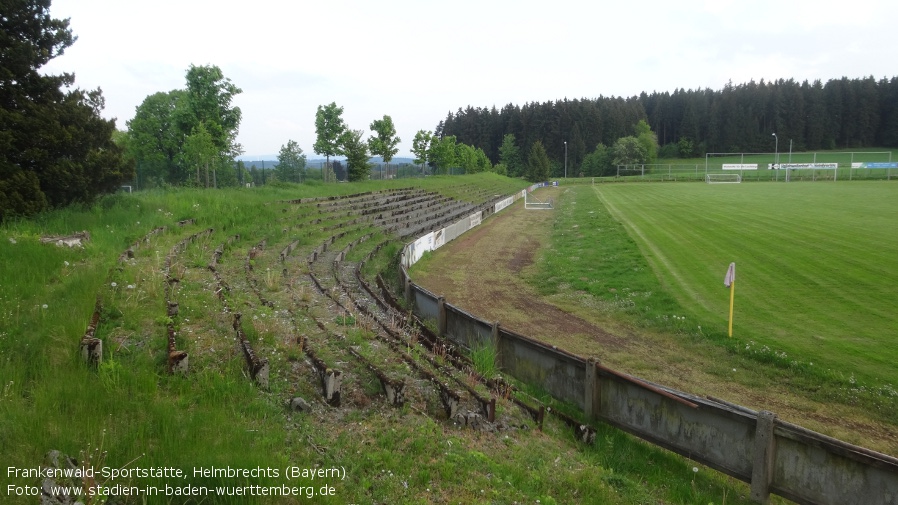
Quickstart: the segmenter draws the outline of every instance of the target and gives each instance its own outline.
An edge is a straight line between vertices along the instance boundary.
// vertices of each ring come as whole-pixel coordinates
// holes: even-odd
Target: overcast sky
[[[152,93],[186,88],[185,74],[190,65],[217,65],[242,92],[235,100],[243,115],[238,138],[248,156],[274,155],[289,140],[296,140],[309,158],[314,158],[314,118],[317,106],[334,102],[345,108],[343,117],[350,128],[368,131],[371,121],[390,114],[402,139],[397,156],[408,156],[414,134],[420,129],[431,130],[451,111],[468,106],[485,107],[603,96],[633,96],[643,92],[704,88],[719,90],[730,80],[735,84],[780,78],[802,80],[896,76],[898,2],[892,0],[812,1],[646,0],[636,2],[461,0],[442,2],[423,0],[266,0],[239,3],[204,0],[52,0],[51,16],[68,19],[78,41],[44,69],[50,73],[75,72],[77,88],[102,89],[106,102],[105,117],[117,119],[116,126],[123,131],[140,103]]]

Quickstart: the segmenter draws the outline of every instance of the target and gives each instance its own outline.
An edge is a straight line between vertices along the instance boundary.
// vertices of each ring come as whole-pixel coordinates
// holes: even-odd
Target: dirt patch
[[[425,265],[412,271],[414,281],[432,292],[442,295],[450,303],[486,320],[499,322],[502,326],[584,357],[594,357],[614,369],[693,394],[716,397],[756,410],[771,410],[783,419],[849,442],[890,454],[898,454],[898,434],[893,427],[873,419],[860,409],[851,406],[825,404],[808,399],[744,363],[733,365],[733,359],[724,349],[676,335],[660,335],[622,325],[588,306],[578,306],[575,292],[552,298],[543,297],[525,278],[538,274],[537,260],[551,233],[555,211],[525,210],[520,201],[477,228],[439,249]],[[563,201],[561,188],[550,188],[541,195]]]
[[[520,275],[523,269],[533,263],[534,247],[527,247],[531,244],[525,244],[525,247],[518,249],[508,263],[507,268],[510,272],[516,275]]]
[[[498,322],[505,328],[555,344],[571,352],[585,356],[599,356],[609,349],[620,350],[625,346],[625,341],[592,322],[548,302],[523,279],[526,270],[532,266],[536,256],[549,236],[545,231],[551,228],[552,212],[544,210],[525,210],[520,201],[481,225],[438,250],[439,256],[429,263],[424,271],[412,273],[415,282],[436,293],[442,294],[448,302],[484,319]],[[546,190],[559,194],[559,189]]]

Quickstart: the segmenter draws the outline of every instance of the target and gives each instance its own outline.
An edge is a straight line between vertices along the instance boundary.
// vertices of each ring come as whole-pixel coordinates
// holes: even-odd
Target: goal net
[[[534,197],[529,191],[524,191],[524,197],[525,209],[529,210],[536,209],[553,209],[553,200],[549,199],[546,201],[542,201]]]
[[[726,173],[710,174],[710,173],[705,175],[705,182],[709,184],[730,183],[741,183],[742,179],[740,174],[734,173]]]

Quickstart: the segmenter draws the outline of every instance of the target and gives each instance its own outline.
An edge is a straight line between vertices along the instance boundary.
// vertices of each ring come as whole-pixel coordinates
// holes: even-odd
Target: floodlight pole
[[[778,137],[776,133],[772,133],[772,137],[773,135],[775,139],[775,150],[774,165],[774,169],[778,170],[779,169],[778,162]]]
[[[773,135],[775,139],[775,154],[774,165],[778,165],[778,137],[776,133],[772,133],[772,137]],[[778,168],[780,167],[775,167]]]
[[[564,165],[564,174],[565,180],[567,177],[567,141],[564,141],[565,152]]]

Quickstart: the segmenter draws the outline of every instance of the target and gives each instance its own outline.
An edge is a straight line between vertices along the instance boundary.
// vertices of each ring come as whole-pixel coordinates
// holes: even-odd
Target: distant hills
[[[243,161],[247,169],[255,164],[257,168],[261,168],[263,163],[265,168],[270,168],[278,165],[277,155],[242,155],[235,158],[239,161]],[[309,168],[317,168],[324,165],[326,158],[307,158],[306,166]],[[407,157],[395,157],[390,160],[390,165],[410,164],[414,164],[413,158]],[[377,165],[383,164],[383,157],[371,157],[368,162]],[[330,161],[345,161],[345,157],[332,157]]]

